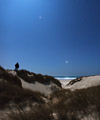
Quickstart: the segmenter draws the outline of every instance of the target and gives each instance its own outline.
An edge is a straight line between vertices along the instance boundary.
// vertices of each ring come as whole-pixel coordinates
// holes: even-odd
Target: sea
[[[73,80],[81,76],[54,76],[56,79],[61,80]]]

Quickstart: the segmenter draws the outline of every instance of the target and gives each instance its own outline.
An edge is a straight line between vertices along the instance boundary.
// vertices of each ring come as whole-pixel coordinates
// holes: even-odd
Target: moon
[[[67,64],[70,62],[68,61],[64,62]]]
[[[42,19],[42,16],[39,16],[39,19]]]

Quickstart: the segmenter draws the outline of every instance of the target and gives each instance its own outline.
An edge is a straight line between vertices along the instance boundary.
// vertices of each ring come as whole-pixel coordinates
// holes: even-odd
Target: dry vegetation
[[[20,87],[22,87],[22,85],[20,79],[16,76],[12,76],[14,75],[10,74],[0,66],[0,82],[7,83],[14,85],[16,85]]]
[[[51,114],[52,112],[49,107],[48,109],[46,106],[41,105],[39,106],[35,107],[37,108],[32,108],[30,111],[18,110],[18,113],[14,112],[13,111],[11,115],[9,115],[10,120],[53,120]]]
[[[59,87],[61,87],[61,83],[53,77],[52,76],[48,76],[48,75],[41,75],[41,74],[36,74],[25,70],[19,70],[19,71],[16,71],[19,77],[26,81],[26,82],[28,82],[28,83],[35,83],[36,80],[38,82],[43,84],[50,84],[50,82],[53,82],[58,85]],[[30,75],[28,76],[28,75]],[[29,77],[29,76],[31,76]]]
[[[65,120],[67,120],[67,118],[68,117],[69,119],[68,120],[70,120],[70,118],[71,116],[72,118],[71,120],[74,120],[73,119],[73,116],[78,119],[80,115],[81,117],[83,113],[83,116],[90,115],[93,113],[98,113],[96,114],[100,115],[100,95],[99,90],[100,92],[100,86],[96,86],[98,87],[93,87],[85,89],[79,90],[74,91],[72,92],[68,90],[62,90],[58,92],[53,93],[51,97],[52,102],[54,98],[58,99],[58,100],[54,105],[53,103],[54,110],[58,113],[59,113],[60,120],[64,120],[62,118],[63,116]],[[100,116],[98,116],[99,117],[100,119]]]
[[[77,90],[73,92],[72,92],[69,90],[62,90],[54,92],[51,96],[49,100],[50,100],[51,104],[48,105],[48,108],[46,105],[42,105],[42,106],[37,108],[36,110],[32,109],[31,111],[25,113],[23,112],[19,112],[19,114],[14,114],[10,116],[11,120],[24,120],[24,117],[25,119],[26,120],[55,120],[53,114],[54,113],[56,113],[57,119],[58,120],[80,120],[85,116],[91,115],[96,113],[96,115],[95,116],[100,119],[100,95],[99,90],[100,92],[100,86],[96,86],[98,87],[93,87],[86,89],[81,90]],[[98,120],[95,118],[91,118],[89,119]],[[28,116],[26,117],[24,116]]]
[[[27,106],[27,104],[31,106],[32,103],[35,102],[40,103],[38,104],[42,103],[40,104],[44,103],[44,99],[43,101],[42,97],[46,97],[44,95],[38,92],[34,92],[30,90],[21,88],[17,86],[8,84],[6,83],[0,83],[0,109],[5,109],[3,108],[9,107],[9,104],[12,103],[15,105],[21,105],[22,107]]]

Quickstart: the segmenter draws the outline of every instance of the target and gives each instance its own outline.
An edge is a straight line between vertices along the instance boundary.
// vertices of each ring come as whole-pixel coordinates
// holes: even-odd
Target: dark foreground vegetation
[[[32,108],[31,110],[27,112],[28,111],[20,111],[17,113],[11,114],[10,117],[11,120],[80,120],[84,118],[84,117],[88,117],[87,118],[86,120],[90,119],[91,120],[99,120],[100,118],[100,86],[96,86],[98,87],[93,87],[86,89],[81,90],[77,90],[72,92],[69,90],[62,90],[55,92],[49,97],[50,103],[50,104],[41,105],[36,108]]]
[[[40,104],[44,103],[44,99],[43,101],[42,97],[46,97],[44,95],[38,92],[34,92],[30,90],[21,88],[17,86],[8,84],[6,83],[0,83],[0,109],[5,109],[6,107],[10,107],[10,103],[12,106],[12,103],[15,107],[17,105],[18,107],[18,105],[22,107],[24,107],[28,105],[31,106],[32,103],[35,102],[40,103],[38,104],[42,103]]]
[[[53,101],[56,97],[55,101],[56,100],[58,101],[54,102],[53,106],[56,112],[59,113],[60,120],[73,120],[77,118],[77,120],[82,117],[84,116],[88,116],[89,114],[91,117],[93,113],[94,115],[94,116],[100,119],[100,91],[99,93],[100,89],[100,86],[95,86],[97,87],[93,87],[85,89],[77,90],[72,92],[69,90],[62,90],[58,92],[56,92],[51,95],[51,100]]]
[[[51,114],[52,114],[52,110],[51,109],[46,107],[46,106],[41,105],[39,106],[35,107],[37,108],[33,108],[29,111],[26,111],[18,109],[18,113],[14,112],[13,112],[9,115],[9,119],[12,120],[53,120],[53,118]]]
[[[20,87],[22,87],[22,85],[20,79],[16,76],[12,76],[14,75],[10,74],[4,69],[0,66],[0,82],[7,83],[11,85],[12,83],[12,85],[16,85]]]

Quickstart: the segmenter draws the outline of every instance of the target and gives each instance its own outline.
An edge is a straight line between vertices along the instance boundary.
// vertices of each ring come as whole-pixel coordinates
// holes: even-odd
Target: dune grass
[[[52,82],[59,86],[60,87],[61,87],[61,83],[53,77],[52,76],[37,74],[33,73],[26,70],[20,70],[16,71],[19,77],[26,81],[26,82],[31,83],[35,83],[35,81],[36,81],[43,84],[50,84],[50,82]],[[29,77],[29,75],[30,75],[30,76]]]
[[[59,116],[60,120],[61,120],[62,117],[66,118],[66,120],[69,115],[69,118],[74,116],[75,117],[78,119],[79,115],[80,112],[80,114],[82,113],[84,115],[88,115],[93,113],[94,112],[99,114],[97,115],[100,115],[100,91],[99,93],[100,89],[100,86],[95,86],[97,87],[93,87],[85,89],[77,90],[73,91],[67,90],[62,90],[58,92],[57,91],[52,94],[51,99],[53,100],[55,98],[59,100],[54,104],[53,105],[54,109],[58,114],[59,112]],[[99,117],[100,117],[100,116],[97,116]]]
[[[51,115],[54,113],[58,114],[57,115],[57,120],[81,120],[83,116],[91,115],[97,113],[96,116],[98,118],[100,118],[100,96],[99,92],[100,90],[100,86],[95,86],[97,87],[93,87],[85,89],[78,90],[71,92],[73,91],[67,90],[60,90],[53,93],[50,98],[51,103],[48,107],[48,109],[44,106],[37,108],[37,111],[32,110],[26,114],[28,118],[24,119],[26,120],[53,120],[54,118],[55,117]],[[20,118],[23,116],[24,118],[25,116],[25,114],[18,114],[17,116]],[[16,115],[13,115],[13,116],[15,120],[21,120],[21,119],[16,119]],[[56,103],[55,101],[54,103],[54,99],[57,99]],[[11,120],[13,120],[12,118]]]
[[[2,79],[2,82],[4,82],[14,85],[18,85],[16,86],[22,87],[21,80],[16,76],[12,76],[14,75],[10,74],[4,69],[0,66],[0,80],[1,78],[0,83]]]
[[[44,103],[44,99],[43,101],[42,97],[45,97],[44,94],[42,94],[38,92],[34,92],[30,90],[21,88],[15,85],[11,85],[7,83],[0,83],[0,108],[6,108],[10,103],[19,104],[27,106],[27,100],[29,104],[30,102],[30,106],[32,102],[36,102],[40,104],[40,103]]]
[[[13,113],[9,115],[10,120],[53,120],[51,115],[52,111],[51,112],[50,108],[47,107],[42,105],[37,106],[39,107],[33,108],[32,109],[28,111],[20,110],[19,108],[18,112],[11,112]]]

